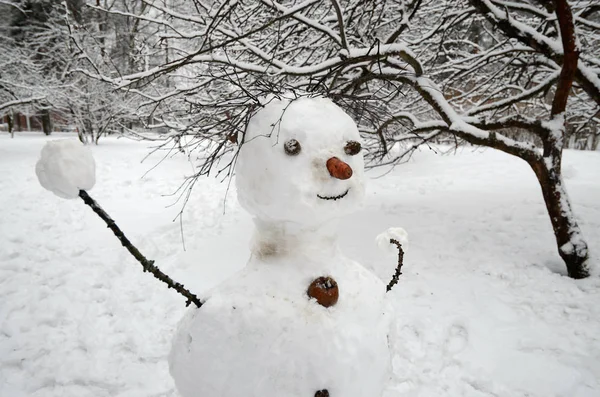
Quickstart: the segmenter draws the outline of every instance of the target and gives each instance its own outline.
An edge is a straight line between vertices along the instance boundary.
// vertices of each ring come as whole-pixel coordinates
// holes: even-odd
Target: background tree
[[[48,135],[53,131],[52,120],[56,119],[64,126],[75,126],[82,142],[97,142],[102,135],[123,130],[126,126],[130,127],[137,118],[136,104],[126,92],[120,91],[78,72],[82,68],[93,67],[96,72],[115,69],[127,73],[134,72],[132,59],[137,59],[133,53],[121,51],[123,30],[120,21],[109,21],[106,14],[85,6],[82,0],[69,0],[65,2],[55,0],[27,1],[0,4],[8,16],[0,25],[1,44],[0,57],[3,66],[0,78],[0,112],[8,115],[32,110],[40,115],[44,133]]]
[[[48,135],[51,131],[45,101],[49,93],[49,88],[57,84],[52,74],[46,75],[51,66],[45,62],[49,59],[44,54],[50,51],[57,39],[55,35],[47,31],[45,24],[48,20],[47,11],[44,7],[45,3],[35,5],[30,2],[4,2],[0,4],[0,9],[6,17],[0,23],[0,112],[13,118],[15,113],[32,106],[42,111],[44,130]]]

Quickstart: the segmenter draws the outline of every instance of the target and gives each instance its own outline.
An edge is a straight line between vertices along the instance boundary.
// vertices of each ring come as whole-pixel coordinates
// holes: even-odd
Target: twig
[[[403,265],[403,261],[404,253],[402,246],[400,242],[394,239],[390,239],[390,243],[396,245],[398,249],[398,265],[397,265],[395,273],[392,278],[388,285],[387,284],[386,292],[388,292],[398,283],[399,277],[402,274],[401,269]]]
[[[188,306],[193,302],[199,309],[202,305],[202,303],[195,294],[192,293],[181,284],[177,283],[155,266],[154,265],[154,260],[148,260],[128,239],[114,221],[98,204],[95,200],[91,198],[85,190],[80,190],[79,195],[83,200],[86,205],[90,206],[95,213],[104,221],[121,243],[135,258],[143,267],[144,272],[148,271],[153,274],[155,278],[167,284],[168,288],[172,288],[187,299],[186,306]]]

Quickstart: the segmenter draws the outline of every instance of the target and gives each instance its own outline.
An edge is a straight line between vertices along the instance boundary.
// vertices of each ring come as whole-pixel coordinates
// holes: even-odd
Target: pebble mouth
[[[348,188],[345,192],[337,196],[322,196],[318,194],[317,195],[318,198],[325,200],[335,200],[333,201],[340,199],[344,197],[348,194],[349,190]]]

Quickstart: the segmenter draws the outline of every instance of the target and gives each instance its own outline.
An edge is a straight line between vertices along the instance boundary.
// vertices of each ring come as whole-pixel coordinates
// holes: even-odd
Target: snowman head
[[[364,198],[364,165],[359,133],[356,125],[349,115],[328,99],[320,97],[302,97],[295,99],[289,96],[281,98],[265,98],[263,107],[249,121],[236,165],[236,182],[239,200],[243,207],[260,220],[271,222],[292,222],[309,226],[316,226],[355,210]]]

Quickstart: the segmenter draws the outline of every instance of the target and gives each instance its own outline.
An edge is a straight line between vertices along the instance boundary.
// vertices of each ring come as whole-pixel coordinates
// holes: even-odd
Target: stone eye
[[[295,139],[290,139],[284,143],[284,149],[287,155],[293,156],[299,154],[301,150],[301,146],[299,142]]]
[[[355,141],[348,141],[344,148],[345,154],[353,156],[359,153],[361,149],[361,145],[359,142]]]

